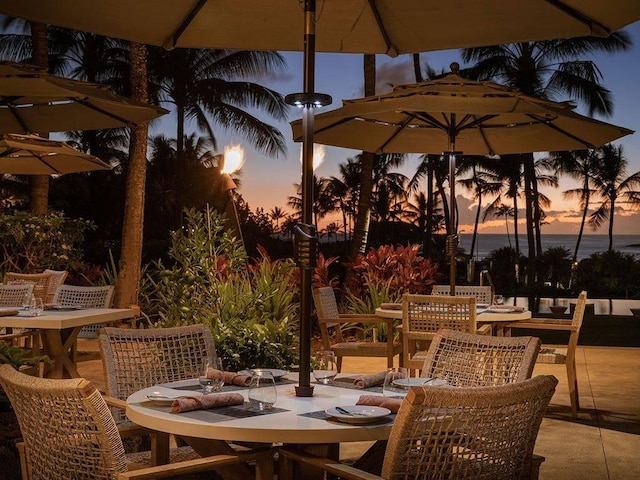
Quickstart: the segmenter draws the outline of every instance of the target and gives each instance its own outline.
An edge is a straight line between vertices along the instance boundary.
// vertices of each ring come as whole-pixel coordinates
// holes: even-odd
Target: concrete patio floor
[[[540,478],[544,480],[588,480],[595,479],[618,480],[635,480],[640,478],[640,348],[631,348],[579,346],[577,350],[577,366],[580,403],[581,409],[577,420],[571,418],[565,365],[537,364],[533,375],[548,374],[557,376],[559,383],[541,427],[534,452],[547,458],[542,465]],[[385,369],[386,361],[382,359],[371,359],[345,358],[342,371],[357,373],[373,373]],[[80,363],[79,370],[82,375],[96,384],[99,389],[104,388],[104,379],[100,360]],[[341,453],[346,459],[354,457],[368,448],[368,443],[342,444]],[[97,350],[97,340],[79,339],[79,351]]]

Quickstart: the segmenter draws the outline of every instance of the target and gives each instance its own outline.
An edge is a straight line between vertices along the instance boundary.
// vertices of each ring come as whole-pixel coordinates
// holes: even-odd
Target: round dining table
[[[280,383],[276,386],[277,398],[272,411],[236,417],[216,413],[216,409],[176,413],[171,413],[171,406],[159,406],[148,400],[147,396],[159,391],[165,392],[172,387],[184,387],[195,380],[187,380],[148,388],[133,393],[126,401],[126,415],[133,423],[158,431],[178,435],[216,440],[273,443],[308,444],[385,440],[389,436],[393,422],[393,416],[384,417],[373,423],[363,424],[344,423],[328,417],[324,412],[331,407],[355,405],[361,394],[371,394],[366,390],[329,385],[315,384],[313,397],[296,397],[293,382]],[[234,390],[246,399],[243,408],[249,409],[247,401],[248,388]],[[192,395],[200,393],[181,390],[181,395]],[[288,374],[287,378],[295,380],[296,374]]]

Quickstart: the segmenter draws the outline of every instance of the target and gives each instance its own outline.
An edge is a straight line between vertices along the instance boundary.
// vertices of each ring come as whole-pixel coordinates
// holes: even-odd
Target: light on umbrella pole
[[[234,190],[238,187],[231,175],[239,170],[243,165],[245,160],[244,149],[239,146],[226,146],[225,149],[221,171],[223,178],[223,189],[228,192],[229,197],[226,209],[228,220],[238,239],[241,241],[243,248],[245,247],[238,214],[234,196]]]

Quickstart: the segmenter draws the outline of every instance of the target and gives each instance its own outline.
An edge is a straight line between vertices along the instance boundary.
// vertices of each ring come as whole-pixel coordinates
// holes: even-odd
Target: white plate
[[[342,413],[335,408],[337,407],[330,408],[324,411],[326,414],[344,423],[361,424],[374,422],[391,413],[389,409],[381,407],[360,405],[353,405],[349,406],[338,407],[350,413],[348,414]]]
[[[161,388],[157,390],[146,396],[147,399],[154,404],[160,406],[170,406],[174,399],[181,398],[187,396],[183,392],[171,390],[169,389]]]
[[[490,307],[485,310],[486,312],[497,313],[512,313],[516,311],[515,309],[511,308],[500,308]]]
[[[412,377],[412,378],[397,379],[393,381],[393,384],[404,387],[409,387],[426,385],[437,386],[447,385],[446,381],[442,379],[433,379],[421,377],[419,378]]]
[[[258,368],[254,369],[250,369],[242,370],[237,373],[248,376],[252,376],[254,371],[260,371],[271,372],[275,380],[278,380],[287,374],[288,372],[284,370],[279,369]]]
[[[486,303],[476,303],[476,307],[479,308],[486,308],[490,306],[490,304]]]

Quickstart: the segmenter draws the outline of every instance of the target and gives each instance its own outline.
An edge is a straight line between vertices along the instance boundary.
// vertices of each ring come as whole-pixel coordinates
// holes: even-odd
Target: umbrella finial
[[[460,67],[458,62],[452,62],[450,65],[451,73],[456,74],[458,73]]]

